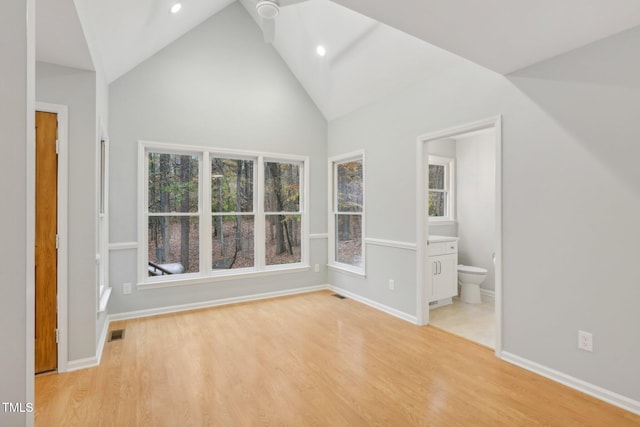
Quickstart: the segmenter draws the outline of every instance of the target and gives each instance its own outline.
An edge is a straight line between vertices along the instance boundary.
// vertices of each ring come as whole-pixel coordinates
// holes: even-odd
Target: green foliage
[[[149,153],[148,163],[149,211],[157,213],[176,212],[198,212],[198,178],[199,162],[197,156],[157,153]]]
[[[338,212],[361,212],[363,204],[363,165],[361,160],[337,164],[337,208]]]

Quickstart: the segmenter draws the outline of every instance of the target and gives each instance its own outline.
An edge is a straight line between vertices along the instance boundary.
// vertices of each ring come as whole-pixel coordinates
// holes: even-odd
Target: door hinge
[[[56,249],[59,249],[59,236],[60,235],[56,234],[55,243],[56,245]]]
[[[59,154],[59,141],[60,140],[56,139],[56,154]]]
[[[55,329],[56,344],[57,343],[59,343],[60,334],[60,330],[59,329]]]

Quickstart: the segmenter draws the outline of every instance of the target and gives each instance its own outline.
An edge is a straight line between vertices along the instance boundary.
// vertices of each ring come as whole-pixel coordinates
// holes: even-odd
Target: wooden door
[[[57,128],[57,113],[36,112],[36,202],[35,267],[35,373],[41,373],[57,369],[57,341],[56,337],[57,321],[57,177],[57,155],[56,150]]]

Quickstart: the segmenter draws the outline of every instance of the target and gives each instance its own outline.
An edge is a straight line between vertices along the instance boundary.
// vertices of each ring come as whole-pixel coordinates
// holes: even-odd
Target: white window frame
[[[308,206],[309,178],[309,158],[305,156],[238,150],[164,143],[139,140],[138,145],[138,237],[139,244],[138,259],[138,289],[146,289],[214,282],[284,273],[291,273],[310,270],[309,261],[309,210]],[[199,221],[199,258],[200,272],[170,276],[148,277],[148,178],[148,152],[158,152],[170,154],[185,154],[199,156],[199,166],[198,215]],[[215,158],[245,159],[254,161],[254,251],[254,266],[235,270],[214,270],[211,265],[212,253],[212,214],[211,203],[203,202],[211,199],[211,159]],[[265,265],[265,217],[264,202],[264,162],[294,163],[300,166],[300,212],[291,212],[292,215],[301,215],[301,261],[296,263],[273,265]]]
[[[358,150],[356,151],[332,157],[328,159],[328,236],[328,267],[335,270],[345,272],[362,278],[366,277],[366,181],[365,154],[364,150]],[[337,165],[358,160],[362,161],[363,179],[363,205],[362,212],[358,213],[362,219],[362,234],[361,238],[362,258],[362,268],[336,261],[336,254],[335,247],[337,239],[335,228],[336,224],[335,218],[338,213],[337,210]]]
[[[428,165],[437,165],[444,166],[446,199],[445,202],[446,215],[441,217],[435,217],[429,216],[429,222],[431,223],[443,225],[453,223],[456,221],[456,207],[455,202],[456,198],[455,193],[455,158],[432,155],[428,155]],[[428,172],[426,177],[427,183],[427,201],[428,199],[428,193],[433,190],[429,189],[428,180]]]

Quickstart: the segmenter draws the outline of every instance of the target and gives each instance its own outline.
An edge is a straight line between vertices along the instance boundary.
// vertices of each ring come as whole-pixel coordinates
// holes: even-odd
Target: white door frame
[[[475,131],[494,128],[495,134],[495,153],[496,159],[495,184],[496,188],[495,213],[496,228],[495,245],[495,309],[496,327],[495,354],[500,358],[502,349],[502,291],[503,287],[502,278],[502,118],[500,115],[482,120],[453,127],[419,136],[417,142],[417,165],[416,174],[417,192],[416,196],[417,204],[416,212],[417,224],[417,324],[422,325],[429,324],[429,306],[427,301],[432,291],[425,280],[431,276],[431,265],[426,260],[426,251],[429,228],[428,218],[425,214],[427,203],[427,182],[424,178],[428,163],[428,152],[427,147],[429,142],[446,138],[452,138]]]
[[[58,128],[57,142],[58,154],[57,182],[58,188],[57,211],[58,218],[57,231],[59,242],[57,256],[57,320],[58,338],[57,349],[58,357],[57,372],[66,372],[68,361],[68,254],[68,106],[41,102],[36,102],[36,111],[53,113],[57,114]]]

